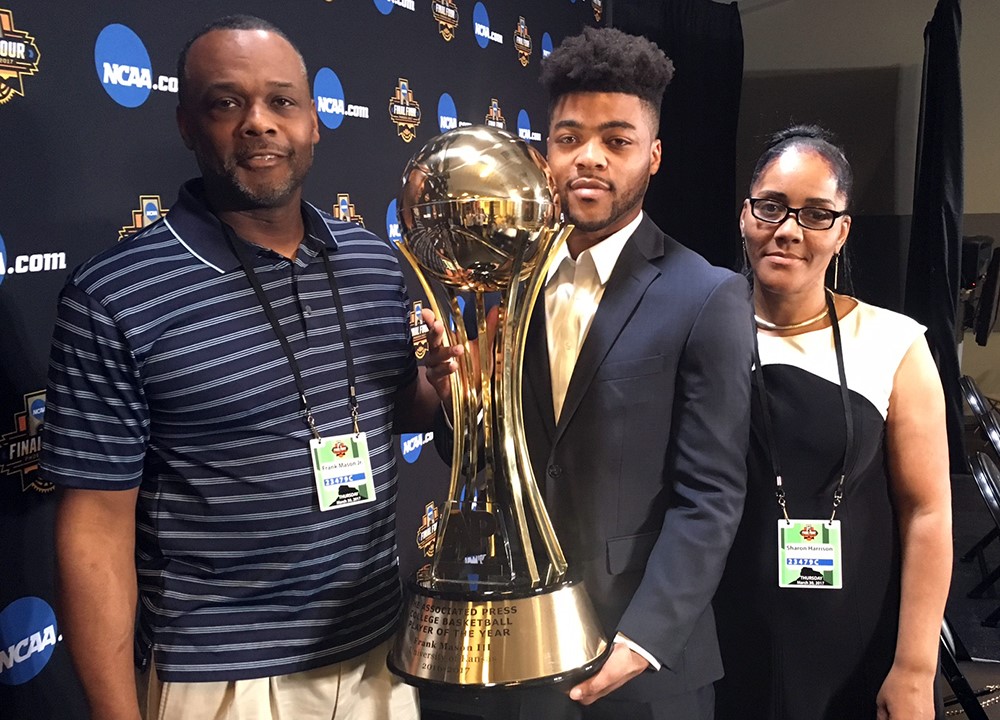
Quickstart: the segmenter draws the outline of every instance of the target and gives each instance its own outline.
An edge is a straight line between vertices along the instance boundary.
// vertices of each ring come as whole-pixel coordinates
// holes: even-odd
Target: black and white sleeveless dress
[[[843,589],[779,589],[777,579],[777,522],[782,515],[775,496],[775,484],[757,393],[753,397],[746,508],[715,602],[726,676],[717,686],[717,720],[862,720],[876,717],[875,698],[892,663],[895,648],[900,594],[900,539],[890,493],[884,448],[884,430],[895,373],[906,352],[924,332],[923,326],[902,315],[861,302],[840,320],[845,369],[854,420],[854,450],[837,517],[842,525]],[[785,337],[757,334],[790,517],[795,518],[829,518],[845,452],[846,422],[831,328]]]

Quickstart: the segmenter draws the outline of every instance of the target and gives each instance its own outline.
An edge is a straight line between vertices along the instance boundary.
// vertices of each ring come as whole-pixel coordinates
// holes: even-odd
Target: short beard
[[[271,209],[280,207],[286,203],[302,185],[312,164],[311,152],[304,166],[299,166],[297,162],[298,157],[293,149],[289,149],[287,159],[292,171],[286,181],[276,185],[257,189],[249,187],[240,180],[237,172],[238,158],[228,158],[221,168],[202,166],[202,173],[207,185],[212,187],[226,209],[239,210]]]
[[[612,203],[608,217],[588,222],[573,217],[568,200],[564,200],[563,205],[566,209],[567,221],[573,224],[576,230],[589,233],[598,232],[614,224],[633,209],[637,205],[641,207],[643,199],[649,184],[649,177],[647,173],[645,182],[636,187],[629,195],[617,198]],[[610,190],[614,190],[613,184]],[[569,192],[567,187],[567,197]]]

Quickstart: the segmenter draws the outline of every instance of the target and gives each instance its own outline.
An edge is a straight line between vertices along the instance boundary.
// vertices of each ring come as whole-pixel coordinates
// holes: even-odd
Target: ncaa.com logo
[[[153,89],[160,92],[178,93],[178,82],[176,77],[160,75],[154,79],[150,58],[145,46],[137,34],[123,24],[110,24],[101,31],[96,40],[94,52],[95,65],[98,77],[108,95],[116,102],[124,107],[133,108],[140,106],[146,101]]]
[[[541,142],[541,134],[532,130],[529,116],[525,109],[520,109],[518,116],[517,123],[518,137],[528,142]]]
[[[386,15],[390,14],[392,12],[393,8],[397,6],[409,11],[414,12],[415,10],[415,0],[373,0],[374,4],[381,14]]]
[[[541,45],[542,58],[545,59],[551,54],[554,48],[552,39],[548,32],[544,32],[542,36]]]
[[[419,458],[423,446],[432,442],[434,435],[432,431],[424,434],[402,434],[400,438],[400,444],[403,455],[406,462],[412,464]]]
[[[399,221],[397,213],[397,199],[392,199],[388,206],[386,213],[386,231],[388,239],[397,246],[402,240]]]
[[[7,275],[23,274],[61,270],[66,270],[66,252],[39,253],[24,255],[19,255],[12,258],[8,256],[5,244],[2,236],[0,236],[0,286],[4,281]]]
[[[51,607],[42,599],[30,596],[15,600],[0,612],[0,685],[20,685],[34,678],[47,664],[57,643],[63,639],[58,633],[55,614]]]
[[[439,128],[442,133],[457,128],[471,126],[469,122],[460,120],[457,115],[456,105],[449,93],[445,92],[440,96],[438,104],[438,112]]]
[[[331,130],[338,128],[343,121],[344,117],[369,118],[369,107],[346,103],[344,90],[341,81],[335,72],[327,67],[323,67],[316,74],[313,91],[318,116],[323,124]]]
[[[503,38],[501,34],[491,30],[489,16],[485,5],[481,2],[477,2],[474,8],[473,17],[473,27],[477,43],[480,47],[485,49],[491,42],[503,44]]]

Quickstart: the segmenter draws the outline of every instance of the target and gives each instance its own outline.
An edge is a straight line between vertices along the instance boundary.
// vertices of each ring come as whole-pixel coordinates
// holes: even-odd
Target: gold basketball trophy
[[[533,147],[506,131],[479,125],[451,130],[431,140],[406,166],[398,207],[402,237],[401,250],[414,269],[434,311],[446,327],[446,343],[466,347],[452,380],[454,441],[450,492],[439,519],[432,562],[406,584],[401,628],[389,657],[390,669],[412,685],[440,684],[477,689],[576,682],[597,671],[611,650],[582,583],[568,578],[567,564],[530,467],[521,406],[522,362],[530,315],[554,254],[573,226],[559,227],[561,217],[557,188],[545,160]],[[478,338],[469,340],[457,292],[473,293]],[[499,291],[499,320],[495,340],[488,338],[484,294]]]

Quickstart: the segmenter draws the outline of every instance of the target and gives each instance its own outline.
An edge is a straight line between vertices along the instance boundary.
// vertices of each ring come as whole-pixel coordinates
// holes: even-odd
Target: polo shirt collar
[[[208,266],[220,273],[240,269],[240,263],[229,247],[221,220],[211,212],[205,199],[203,181],[199,178],[187,182],[181,187],[176,201],[167,214],[164,222],[177,240],[195,257]],[[302,207],[306,235],[324,244],[332,251],[337,250],[337,242],[319,210],[303,200]]]

